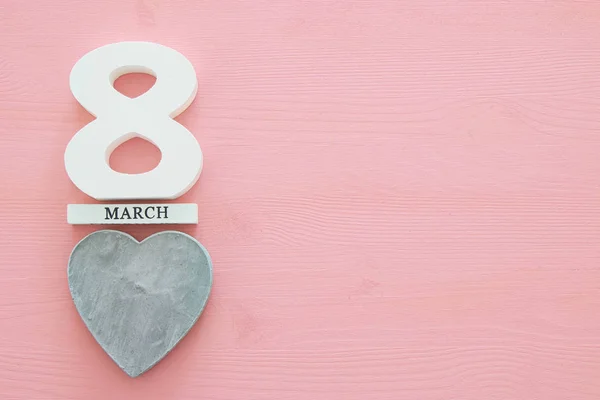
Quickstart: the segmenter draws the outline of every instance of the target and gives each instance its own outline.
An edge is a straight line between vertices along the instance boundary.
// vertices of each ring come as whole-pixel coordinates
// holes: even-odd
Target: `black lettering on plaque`
[[[162,211],[160,206],[158,206],[157,209],[158,219],[161,219],[161,213]],[[167,213],[168,209],[168,206],[164,206],[164,218],[167,219],[168,217]]]
[[[142,215],[141,216],[142,208],[140,207],[133,207],[134,212],[134,216],[133,219],[144,219]]]
[[[120,219],[125,219],[126,216],[128,218],[126,219],[131,219],[130,213],[129,212],[127,208],[124,208],[123,212]]]
[[[114,219],[118,219],[118,213],[119,207],[114,207],[114,208],[111,213],[110,207],[105,207],[105,220]]]
[[[153,212],[155,208],[154,206],[147,206],[144,213],[146,218],[150,219],[154,219],[156,215],[152,214],[151,217],[148,213],[149,210],[151,209]]]

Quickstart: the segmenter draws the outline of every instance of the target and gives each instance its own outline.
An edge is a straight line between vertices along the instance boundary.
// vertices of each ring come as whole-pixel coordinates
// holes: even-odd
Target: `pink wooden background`
[[[599,1],[403,0],[300,1],[164,0],[0,0],[0,398],[4,400],[237,399],[598,400],[600,395],[600,7]],[[186,229],[208,247],[215,263],[215,286],[204,316],[170,356],[142,377],[132,380],[117,368],[88,334],[71,301],[66,278],[66,262],[74,244],[95,228],[66,225],[67,202],[92,202],[69,182],[61,158],[71,135],[92,119],[74,100],[68,88],[68,72],[79,57],[95,47],[121,40],[154,40],[183,52],[198,69],[200,91],[195,103],[178,119],[196,135],[205,153],[205,168],[198,184],[180,200],[200,203],[200,224]],[[115,168],[134,170],[157,161],[157,151],[129,142],[112,157]],[[128,77],[117,83],[124,92],[137,90],[144,80]],[[161,229],[157,227],[123,228],[141,239]]]

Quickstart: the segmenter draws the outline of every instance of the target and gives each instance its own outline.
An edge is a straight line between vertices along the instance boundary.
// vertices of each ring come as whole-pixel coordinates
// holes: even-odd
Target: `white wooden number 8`
[[[74,135],[65,152],[65,165],[67,173],[74,184],[86,194],[99,200],[130,199],[173,199],[187,192],[196,182],[202,169],[203,157],[199,144],[191,133],[183,126],[172,119],[186,109],[194,99],[197,91],[197,79],[193,66],[184,56],[172,49],[158,44],[146,42],[122,42],[101,47],[90,52],[82,57],[73,68],[70,77],[70,85],[72,93],[82,106],[97,118]],[[142,137],[161,149],[162,158],[157,167],[149,172],[134,174],[118,173],[109,167],[109,156],[115,148],[133,137]],[[156,77],[156,83],[150,90],[138,97],[132,99],[118,92],[112,85],[119,76],[132,72],[148,73]]]

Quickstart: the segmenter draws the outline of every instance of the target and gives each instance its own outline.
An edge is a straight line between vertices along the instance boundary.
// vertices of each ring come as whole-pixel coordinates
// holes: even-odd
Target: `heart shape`
[[[212,265],[210,257],[205,248],[191,236],[177,231],[165,231],[155,234],[140,242],[129,235],[115,230],[101,230],[88,235],[75,246],[70,257],[68,267],[68,278],[70,291],[77,310],[95,339],[122,370],[132,377],[137,377],[151,368],[170,352],[194,325],[206,305],[212,285]]]

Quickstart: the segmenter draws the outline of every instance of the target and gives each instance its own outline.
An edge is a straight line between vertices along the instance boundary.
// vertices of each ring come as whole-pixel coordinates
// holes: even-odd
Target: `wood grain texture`
[[[69,0],[43,1],[0,0],[0,399],[20,399],[179,399],[235,400],[242,399],[597,400],[600,396],[600,112],[600,4],[596,1],[513,2],[498,0],[361,0],[327,1],[107,0],[101,3]],[[72,246],[97,227],[70,227],[66,222],[66,203],[93,202],[73,186],[63,169],[63,152],[72,135],[92,119],[74,100],[67,85],[70,68],[81,55],[97,46],[120,40],[151,40],[173,47],[191,59],[200,76],[197,101],[177,119],[197,136],[205,155],[205,168],[198,184],[178,201],[200,203],[200,224],[183,230],[204,243],[214,261],[214,287],[205,313],[190,333],[162,363],[137,380],[130,379],[106,356],[84,327],[69,296],[66,268]],[[110,159],[117,169],[135,168],[138,161],[153,164],[144,146],[131,145]],[[124,227],[139,240],[173,227]]]

